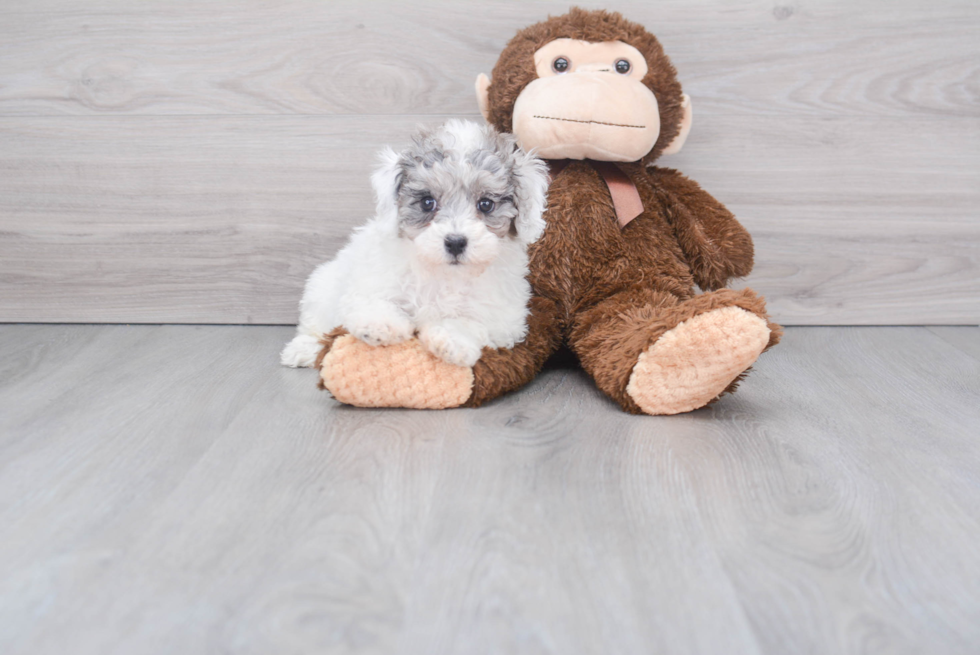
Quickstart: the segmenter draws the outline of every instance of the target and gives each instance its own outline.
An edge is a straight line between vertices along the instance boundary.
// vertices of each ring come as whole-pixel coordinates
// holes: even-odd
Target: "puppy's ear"
[[[549,174],[547,166],[542,160],[530,153],[524,151],[515,145],[512,155],[514,162],[512,173],[512,183],[515,189],[516,202],[518,214],[515,224],[519,240],[527,244],[535,242],[542,234],[546,226],[543,216],[546,207],[549,182]]]
[[[371,180],[376,199],[377,217],[393,225],[397,224],[397,198],[404,176],[400,155],[389,147],[385,147],[379,154],[380,165],[372,175]]]

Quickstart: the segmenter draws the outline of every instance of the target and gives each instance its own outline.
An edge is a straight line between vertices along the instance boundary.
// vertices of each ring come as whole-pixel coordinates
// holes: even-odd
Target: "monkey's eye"
[[[554,60],[552,65],[553,69],[558,73],[562,73],[566,72],[570,68],[570,64],[569,60],[565,57],[559,57]]]
[[[624,59],[621,59],[616,62],[615,66],[618,73],[623,74],[627,74],[631,70],[631,66],[630,62]]]
[[[426,196],[421,199],[419,204],[423,212],[429,213],[434,211],[437,205],[436,200],[430,196]]]
[[[482,198],[478,201],[477,206],[480,211],[484,213],[488,213],[492,212],[495,207],[495,202],[487,198]]]

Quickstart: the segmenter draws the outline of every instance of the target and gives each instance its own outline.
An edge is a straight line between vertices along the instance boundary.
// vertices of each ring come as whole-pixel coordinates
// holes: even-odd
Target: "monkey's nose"
[[[457,257],[463,253],[467,245],[467,238],[461,235],[452,234],[447,236],[444,241],[444,245],[447,252],[454,257]]]

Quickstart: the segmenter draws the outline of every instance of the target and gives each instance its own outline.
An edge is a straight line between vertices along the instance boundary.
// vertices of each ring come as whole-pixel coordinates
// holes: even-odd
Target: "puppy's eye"
[[[488,213],[492,212],[495,207],[495,202],[487,198],[482,198],[478,201],[477,206],[480,211],[484,213]]]
[[[570,64],[569,60],[565,57],[559,57],[554,60],[552,66],[554,71],[558,73],[562,73],[566,72],[570,68]]]
[[[623,74],[627,74],[631,69],[631,65],[629,61],[624,59],[621,59],[616,62],[615,66],[618,73]]]
[[[426,196],[420,200],[420,206],[423,212],[429,213],[435,211],[437,204],[435,199],[430,196]]]

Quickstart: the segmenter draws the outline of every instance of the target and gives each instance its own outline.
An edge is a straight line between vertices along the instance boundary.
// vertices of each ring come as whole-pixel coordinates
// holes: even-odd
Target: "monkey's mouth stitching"
[[[555,117],[551,117],[539,115],[535,115],[532,117],[542,119],[563,121],[570,122],[590,124],[596,124],[610,126],[630,128],[641,129],[645,129],[646,126],[636,125],[620,124],[591,120],[581,120]]]

